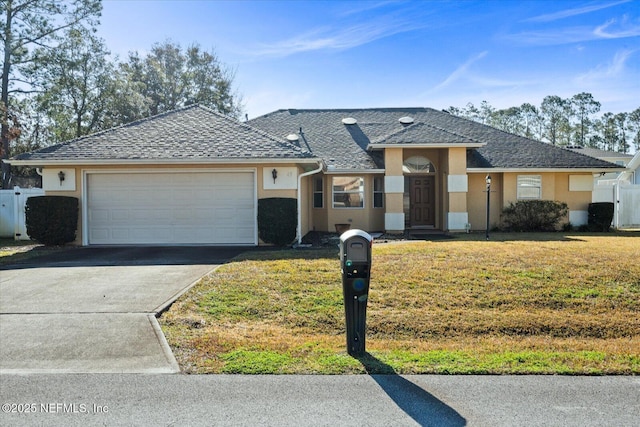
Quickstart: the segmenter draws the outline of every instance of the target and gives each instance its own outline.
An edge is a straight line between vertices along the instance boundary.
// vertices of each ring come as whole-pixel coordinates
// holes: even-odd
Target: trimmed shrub
[[[613,219],[614,211],[614,202],[598,202],[596,203],[590,203],[588,207],[588,226],[590,231],[601,231],[605,232],[609,231]]]
[[[568,214],[568,205],[563,202],[544,200],[521,200],[515,203],[512,203],[507,207],[503,209],[502,216],[503,222],[507,230],[516,231],[554,231],[558,230],[560,221]]]
[[[62,245],[74,241],[76,237],[77,224],[78,220],[78,199],[73,197],[61,196],[45,196],[28,197],[25,207],[27,234],[33,239],[47,246]]]
[[[291,244],[296,237],[297,217],[297,201],[293,198],[267,198],[258,200],[258,229],[259,237],[266,243],[271,243],[278,246],[285,246]]]

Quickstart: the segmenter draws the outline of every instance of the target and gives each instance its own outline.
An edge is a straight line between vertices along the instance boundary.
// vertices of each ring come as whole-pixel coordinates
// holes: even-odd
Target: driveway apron
[[[0,373],[176,373],[179,368],[155,318],[199,279],[239,252],[240,248],[183,247],[175,248],[127,248],[74,248],[32,260],[30,264],[3,266],[0,271]]]

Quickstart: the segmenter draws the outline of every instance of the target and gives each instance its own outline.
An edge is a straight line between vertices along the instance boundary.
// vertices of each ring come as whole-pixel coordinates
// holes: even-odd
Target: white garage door
[[[182,244],[247,244],[252,245],[256,243],[256,208],[253,172],[176,172],[169,173],[91,173],[87,175],[87,224],[89,244],[157,244],[161,245]]]

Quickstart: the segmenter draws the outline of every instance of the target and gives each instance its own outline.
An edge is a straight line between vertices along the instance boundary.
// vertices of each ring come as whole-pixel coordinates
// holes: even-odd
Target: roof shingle
[[[17,156],[16,160],[53,161],[92,161],[109,160],[186,161],[190,160],[199,161],[229,159],[300,159],[313,157],[309,150],[284,138],[280,139],[199,105],[194,105],[161,114],[36,151]]]
[[[502,169],[527,168],[546,169],[602,169],[619,168],[615,164],[509,133],[437,110],[426,108],[407,108],[279,110],[243,123],[196,104],[37,151],[20,155],[15,158],[29,163],[52,161],[164,161],[173,162],[239,161],[257,159],[323,159],[327,166],[346,171],[378,170],[385,167],[381,148],[387,145],[459,145],[468,148],[467,167],[473,169],[497,168]],[[345,124],[342,120],[347,117],[355,119],[355,124]],[[296,133],[300,138],[292,141],[286,137]],[[413,120],[400,120],[409,117]]]
[[[615,164],[582,155],[538,141],[501,131],[486,125],[430,108],[378,108],[374,109],[279,110],[248,121],[251,125],[274,135],[284,135],[301,130],[304,140],[314,154],[340,169],[375,169],[384,167],[382,156],[376,150],[376,145],[399,144],[447,144],[474,147],[468,151],[467,168],[497,168],[504,169],[525,168],[548,169],[599,169],[618,168]],[[347,117],[355,119],[357,124],[345,125],[341,120]],[[412,117],[413,124],[403,124],[398,120],[403,117]]]

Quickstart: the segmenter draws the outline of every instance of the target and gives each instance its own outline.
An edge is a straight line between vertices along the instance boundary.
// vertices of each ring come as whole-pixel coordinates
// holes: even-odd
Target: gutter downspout
[[[298,175],[297,205],[297,226],[296,231],[297,245],[301,245],[301,238],[302,240],[301,231],[301,221],[302,217],[301,208],[302,203],[301,202],[302,191],[301,186],[302,178],[321,172],[323,170],[323,166],[322,161],[318,162],[319,167],[317,169]]]

